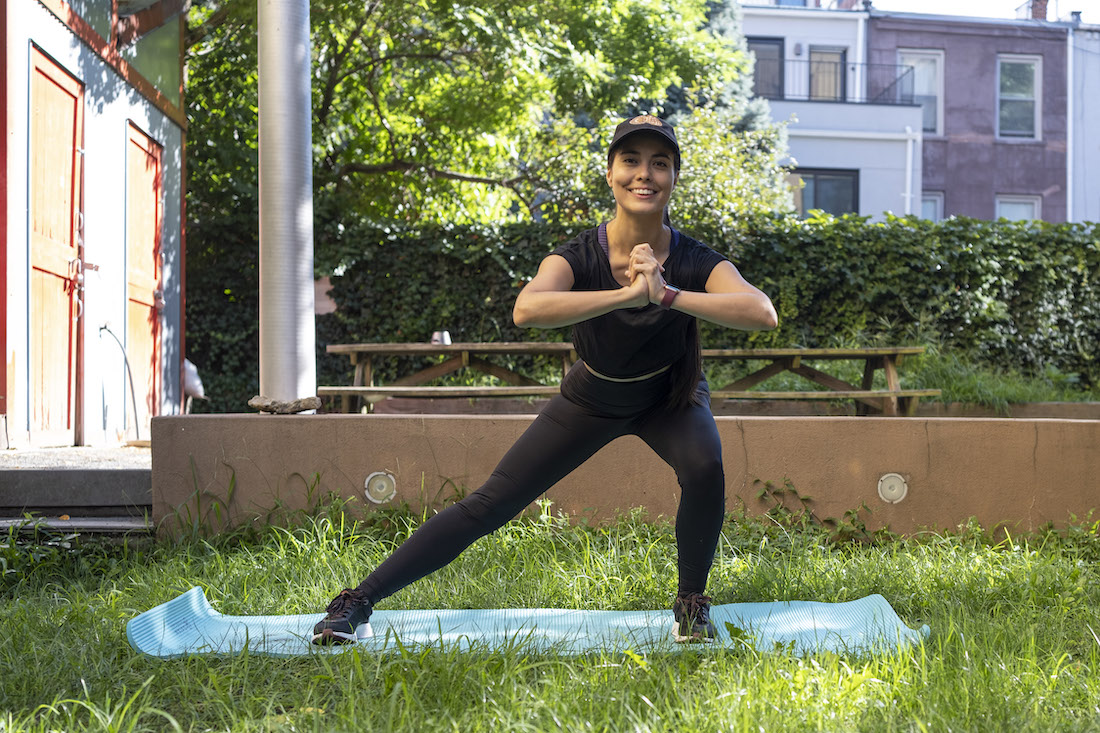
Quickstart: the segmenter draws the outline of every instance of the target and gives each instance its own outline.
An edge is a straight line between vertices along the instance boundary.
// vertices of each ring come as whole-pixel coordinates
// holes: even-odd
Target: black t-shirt
[[[573,325],[573,342],[580,357],[598,373],[617,378],[629,378],[649,373],[675,362],[686,351],[686,334],[695,317],[673,310],[664,310],[654,303],[642,307],[617,309],[608,313]],[[585,231],[556,249],[553,254],[562,256],[571,266],[575,281],[572,289],[582,291],[618,289],[622,287],[613,276],[609,260],[599,242],[598,228]],[[666,282],[684,290],[703,291],[713,268],[726,258],[703,244],[674,231],[670,253],[664,264],[663,276]]]

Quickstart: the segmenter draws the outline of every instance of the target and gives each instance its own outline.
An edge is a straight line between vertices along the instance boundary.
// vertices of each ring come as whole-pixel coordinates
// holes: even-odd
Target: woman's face
[[[615,152],[612,163],[607,173],[607,180],[620,210],[630,213],[642,215],[663,212],[669,200],[677,179],[677,173],[674,168],[674,149],[656,135],[635,134],[626,139]]]

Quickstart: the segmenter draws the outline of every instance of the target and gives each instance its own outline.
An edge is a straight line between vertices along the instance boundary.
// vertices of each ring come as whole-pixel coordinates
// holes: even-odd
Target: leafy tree
[[[740,235],[739,221],[762,214],[788,213],[793,211],[793,198],[786,180],[787,170],[779,163],[786,151],[785,127],[770,125],[748,130],[736,130],[735,113],[715,105],[707,105],[692,110],[677,128],[678,138],[685,153],[684,167],[673,201],[671,216],[679,226],[704,241],[731,247]]]
[[[574,122],[600,120],[609,112],[618,115],[639,99],[662,98],[669,87],[718,88],[738,77],[743,59],[735,43],[705,27],[707,4],[702,0],[612,0],[596,3],[585,0],[549,0],[531,4],[502,0],[443,2],[436,0],[374,0],[364,5],[322,0],[311,5],[313,47],[315,182],[319,199],[332,198],[335,209],[358,212],[371,219],[484,221],[524,215],[546,200],[545,174],[559,166],[561,149],[585,147],[588,133]],[[228,142],[216,128],[231,127],[235,142],[252,157],[255,144],[255,56],[255,12],[236,0],[216,9],[198,7],[193,10],[188,94],[192,112],[192,157],[211,153],[210,162],[225,166],[224,153],[206,150],[207,141]],[[222,199],[223,189],[211,184],[209,194]],[[235,174],[249,172],[236,163],[229,163]],[[199,185],[222,183],[214,176]]]

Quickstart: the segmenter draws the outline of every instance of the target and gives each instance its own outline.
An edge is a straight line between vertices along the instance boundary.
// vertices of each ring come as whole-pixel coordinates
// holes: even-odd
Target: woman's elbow
[[[758,330],[773,330],[778,327],[778,316],[773,304],[769,299],[763,303],[758,318]]]
[[[539,326],[537,309],[521,294],[514,305],[512,314],[514,324],[518,327],[525,328]]]
[[[511,320],[517,327],[524,328],[531,325],[528,319],[527,311],[520,307],[519,303],[515,303],[517,304],[511,307]]]
[[[530,315],[521,306],[519,302],[514,305],[512,314],[514,324],[518,327],[524,328],[531,326]]]

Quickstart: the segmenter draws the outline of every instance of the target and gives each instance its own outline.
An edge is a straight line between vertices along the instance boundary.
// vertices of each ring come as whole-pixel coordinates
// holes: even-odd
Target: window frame
[[[945,195],[943,191],[923,191],[921,198],[921,217],[924,218],[924,203],[931,202],[935,210],[935,217],[929,220],[934,222],[938,222],[944,219],[944,211]]]
[[[1042,221],[1042,196],[1033,194],[995,194],[995,207],[994,216],[995,220],[1009,217],[1003,217],[1000,212],[1000,208],[1002,204],[1016,204],[1027,203],[1033,205],[1034,216],[1030,219],[1008,219],[1011,221]]]
[[[805,218],[810,210],[821,207],[812,205],[805,205],[803,194],[805,187],[805,175],[825,174],[834,176],[843,175],[852,178],[852,200],[854,207],[851,211],[841,212],[827,212],[835,216],[840,216],[846,213],[860,214],[860,169],[827,168],[817,167],[793,168],[788,176],[788,181],[795,177],[802,185],[794,192],[799,218]]]
[[[1037,142],[1042,140],[1042,98],[1043,94],[1042,79],[1042,56],[1030,54],[997,54],[996,91],[996,101],[994,113],[995,123],[995,136],[998,141],[1017,142]],[[1004,63],[1032,63],[1034,85],[1033,134],[1029,136],[1017,134],[1004,134],[1001,129],[1001,115],[1002,89],[1001,80]],[[1018,97],[1008,97],[1007,99],[1023,99]]]
[[[824,102],[847,102],[849,93],[848,74],[848,48],[844,46],[828,45],[810,45],[807,50],[807,101]],[[814,63],[835,63],[837,67],[832,81],[838,85],[836,96],[815,96],[814,85]],[[814,61],[814,53],[838,54],[841,59],[837,62]]]
[[[757,98],[783,100],[786,94],[786,60],[785,56],[786,50],[786,41],[785,37],[765,36],[745,36],[746,50],[754,56],[753,96]],[[758,61],[754,52],[750,46],[754,43],[778,47],[779,52],[778,59],[778,96],[761,96],[757,94],[756,64]]]
[[[903,55],[930,58],[936,61],[936,77],[935,81],[936,91],[936,122],[934,131],[922,130],[923,134],[937,137],[941,137],[945,135],[944,122],[945,98],[945,51],[941,49],[898,47],[896,51],[896,62],[898,66],[907,66],[902,60]]]

